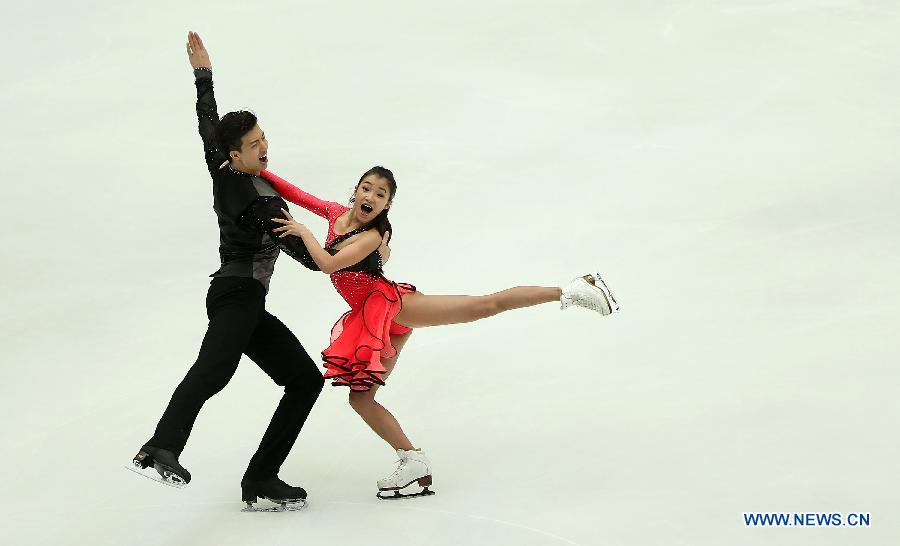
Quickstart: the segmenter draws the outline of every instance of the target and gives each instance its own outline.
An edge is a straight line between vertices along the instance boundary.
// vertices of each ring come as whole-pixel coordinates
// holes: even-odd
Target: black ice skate
[[[174,453],[168,450],[145,445],[133,459],[132,465],[127,468],[145,477],[176,488],[183,488],[190,482],[191,478],[189,471],[180,465]]]
[[[242,499],[247,505],[241,511],[248,512],[271,512],[294,511],[307,507],[307,492],[301,487],[296,487],[288,485],[277,477],[260,480],[243,479],[241,483]],[[276,504],[274,506],[254,506],[260,497]]]

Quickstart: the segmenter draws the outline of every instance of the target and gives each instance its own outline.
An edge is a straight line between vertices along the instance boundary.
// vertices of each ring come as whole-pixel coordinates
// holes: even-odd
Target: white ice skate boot
[[[405,451],[398,448],[397,452],[399,459],[397,469],[389,476],[376,482],[380,493],[376,495],[382,499],[396,499],[432,495],[435,493],[427,488],[432,485],[431,465],[428,458],[422,450],[413,450]],[[400,493],[403,489],[414,484],[422,490],[412,493]],[[386,494],[393,490],[393,494]]]
[[[568,285],[562,287],[561,309],[565,309],[572,305],[583,307],[598,312],[604,316],[619,311],[619,306],[610,290],[601,277],[599,273],[594,273],[573,279]]]

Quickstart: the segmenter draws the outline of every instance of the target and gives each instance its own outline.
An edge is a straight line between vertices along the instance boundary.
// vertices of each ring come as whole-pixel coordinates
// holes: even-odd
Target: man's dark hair
[[[215,132],[215,136],[218,147],[221,153],[230,158],[230,151],[240,151],[242,138],[246,134],[257,124],[257,117],[253,112],[242,110],[227,113],[222,117],[217,126]]]

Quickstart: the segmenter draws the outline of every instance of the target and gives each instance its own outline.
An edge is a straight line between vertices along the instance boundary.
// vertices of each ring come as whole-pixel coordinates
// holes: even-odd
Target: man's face
[[[232,162],[232,167],[241,171],[256,175],[268,166],[267,150],[268,152],[268,144],[264,132],[256,125],[242,137],[241,151],[231,151],[230,155]]]

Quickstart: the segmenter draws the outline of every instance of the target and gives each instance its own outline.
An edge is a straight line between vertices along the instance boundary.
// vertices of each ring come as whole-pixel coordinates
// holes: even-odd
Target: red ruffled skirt
[[[404,283],[397,283],[379,276],[374,282],[372,291],[365,296],[362,303],[341,316],[332,329],[330,346],[321,352],[326,370],[324,377],[332,380],[333,386],[347,386],[354,391],[369,391],[374,384],[385,385],[383,377],[386,371],[381,360],[394,357],[396,352],[389,336],[408,333],[412,329],[393,322],[394,317],[399,313],[402,306],[401,296],[416,290],[414,286]]]

